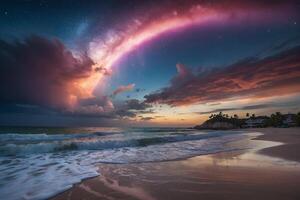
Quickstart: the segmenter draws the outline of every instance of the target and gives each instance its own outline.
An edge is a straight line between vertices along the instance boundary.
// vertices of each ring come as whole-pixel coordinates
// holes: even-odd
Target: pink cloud
[[[112,96],[116,96],[116,95],[124,92],[133,90],[133,89],[135,86],[135,84],[128,84],[130,85],[122,86],[124,85],[119,86],[115,91],[114,89]]]
[[[169,87],[164,88],[154,93],[145,96],[147,103],[158,103],[167,104],[173,106],[187,105],[192,104],[214,102],[234,98],[242,98],[249,97],[256,98],[285,95],[300,92],[300,45],[291,49],[282,52],[275,55],[263,58],[252,58],[244,60],[223,68],[199,74],[194,74],[188,73],[188,69],[182,65],[177,66],[178,71],[178,75],[173,78]]]

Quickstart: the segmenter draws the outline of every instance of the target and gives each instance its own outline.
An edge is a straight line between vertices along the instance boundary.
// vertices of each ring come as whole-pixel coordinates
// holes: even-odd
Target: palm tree
[[[276,112],[277,117],[278,116],[279,116],[283,115],[279,112]]]
[[[282,126],[283,116],[280,112],[276,112],[275,114],[271,114],[270,121],[271,121],[271,125],[275,127],[279,127]]]
[[[296,122],[297,126],[300,126],[300,112],[298,112],[296,116]]]

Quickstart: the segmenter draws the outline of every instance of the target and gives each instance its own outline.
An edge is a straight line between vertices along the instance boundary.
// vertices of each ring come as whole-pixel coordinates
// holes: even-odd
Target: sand
[[[265,148],[260,151],[259,152],[266,155],[277,157],[294,161],[300,161],[300,128],[265,128],[261,129],[253,129],[253,131],[256,131],[264,133],[264,135],[260,136],[256,139],[261,140],[275,141],[284,143],[284,145],[277,146],[275,147]]]
[[[282,129],[276,128],[268,128],[264,129],[247,129],[247,131],[264,133],[264,135],[259,136],[254,140],[247,140],[242,142],[255,144],[258,149],[229,152],[211,155],[199,156],[183,160],[163,162],[135,164],[99,164],[100,176],[86,180],[81,183],[76,185],[71,189],[60,194],[53,198],[54,200],[71,199],[106,199],[110,200],[115,199],[138,199],[153,200],[157,199],[170,200],[226,199],[230,200],[241,199],[253,199],[257,200],[275,199],[300,199],[300,159],[298,154],[300,146],[300,128],[294,128]],[[269,141],[281,142],[275,143]]]

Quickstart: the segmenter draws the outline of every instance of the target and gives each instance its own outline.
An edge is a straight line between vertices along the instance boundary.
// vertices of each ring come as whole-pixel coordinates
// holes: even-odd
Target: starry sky
[[[0,3],[0,125],[17,126],[193,126],[206,120],[210,114],[222,111],[230,115],[237,114],[243,118],[247,112],[259,115],[266,115],[278,111],[285,113],[300,112],[300,4],[296,1],[222,1],[200,0],[120,1],[87,1],[63,0],[59,1],[5,0]]]

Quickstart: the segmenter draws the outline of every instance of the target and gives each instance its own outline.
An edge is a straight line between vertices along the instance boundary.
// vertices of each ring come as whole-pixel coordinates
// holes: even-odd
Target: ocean
[[[239,150],[248,147],[235,145],[227,145],[232,142],[242,140],[249,136],[243,131],[203,131],[187,128],[13,128],[7,127],[0,130],[0,193],[1,199],[9,200],[24,199],[45,199],[53,196],[72,187],[73,184],[78,183],[84,179],[97,176],[101,173],[98,167],[101,163],[122,164],[133,163],[156,162],[188,158],[193,156],[210,154],[228,151]]]

